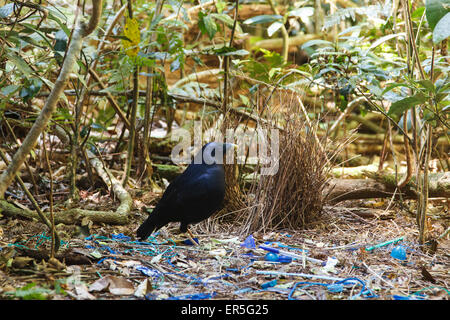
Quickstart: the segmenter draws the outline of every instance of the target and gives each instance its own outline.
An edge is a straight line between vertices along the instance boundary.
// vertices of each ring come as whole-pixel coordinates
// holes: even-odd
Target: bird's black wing
[[[138,230],[138,237],[145,238],[153,232],[170,222],[181,222],[181,228],[183,232],[186,228],[187,224],[201,221],[209,217],[217,208],[222,203],[224,192],[224,187],[223,168],[216,166],[208,166],[201,164],[199,165],[191,165],[178,177],[169,184],[162,197],[148,218]]]

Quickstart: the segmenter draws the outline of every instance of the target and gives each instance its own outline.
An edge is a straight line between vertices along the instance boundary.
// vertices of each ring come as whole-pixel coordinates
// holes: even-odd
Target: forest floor
[[[364,300],[375,299],[450,299],[449,279],[450,267],[448,234],[432,245],[419,246],[416,221],[412,213],[394,203],[388,211],[378,207],[375,201],[353,201],[325,208],[320,220],[305,230],[288,230],[242,235],[240,225],[216,225],[212,220],[190,228],[199,240],[199,245],[191,245],[184,235],[178,233],[178,224],[171,224],[143,243],[134,239],[135,230],[147,214],[136,211],[131,214],[129,224],[125,226],[93,225],[86,227],[59,225],[58,229],[65,240],[58,253],[66,257],[77,255],[85,258],[61,266],[29,254],[25,249],[38,252],[50,247],[50,238],[41,222],[0,217],[0,299],[11,299],[224,299],[228,300],[251,299],[308,299],[329,299],[333,300],[356,299]],[[448,226],[448,207],[444,201],[436,201],[428,225],[432,233],[442,234]],[[266,261],[268,250],[260,249],[260,244],[297,254],[299,258],[286,263]],[[359,216],[353,208],[363,208],[378,212],[370,218]],[[396,258],[392,257],[393,251],[401,254]]]

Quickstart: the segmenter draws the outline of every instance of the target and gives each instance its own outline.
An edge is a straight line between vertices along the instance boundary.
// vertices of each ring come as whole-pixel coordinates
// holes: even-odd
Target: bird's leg
[[[194,236],[190,230],[188,229],[187,228],[187,232],[186,232],[189,239],[193,245],[198,245],[198,244],[194,239],[193,240]]]

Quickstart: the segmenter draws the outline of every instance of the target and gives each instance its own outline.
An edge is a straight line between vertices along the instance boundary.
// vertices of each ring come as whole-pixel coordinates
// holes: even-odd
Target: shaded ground
[[[59,270],[56,265],[25,254],[21,248],[42,250],[49,247],[50,242],[41,223],[8,218],[0,219],[0,298],[64,299],[304,299],[449,299],[449,234],[438,241],[436,248],[428,244],[422,247],[417,244],[417,230],[415,219],[410,213],[397,209],[386,211],[378,210],[375,218],[364,218],[349,208],[363,205],[370,208],[378,204],[366,202],[362,203],[355,202],[343,204],[339,207],[327,208],[322,220],[307,230],[285,230],[281,232],[259,233],[251,234],[257,247],[253,249],[242,245],[248,235],[239,235],[239,226],[217,226],[211,229],[211,221],[192,227],[200,242],[199,246],[186,245],[183,235],[176,234],[178,226],[174,224],[162,229],[155,237],[143,242],[134,241],[134,231],[144,218],[143,214],[135,213],[131,218],[132,223],[127,226],[90,226],[90,237],[85,234],[89,227],[59,226],[64,239],[71,239],[63,244],[61,251],[82,257],[90,264],[69,265]],[[448,209],[441,203],[437,203],[428,221],[433,234],[442,234],[448,226]],[[268,251],[258,248],[261,244],[306,256],[288,263],[264,261]],[[392,258],[391,251],[399,245],[406,249],[406,261]],[[392,239],[398,242],[370,249]],[[321,260],[323,264],[312,262],[305,257]]]

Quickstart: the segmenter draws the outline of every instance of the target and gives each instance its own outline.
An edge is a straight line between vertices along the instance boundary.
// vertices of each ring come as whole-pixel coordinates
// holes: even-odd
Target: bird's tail
[[[148,238],[153,232],[158,230],[161,226],[157,218],[156,212],[152,212],[142,225],[138,228],[137,233],[137,237],[142,240],[144,240]]]

